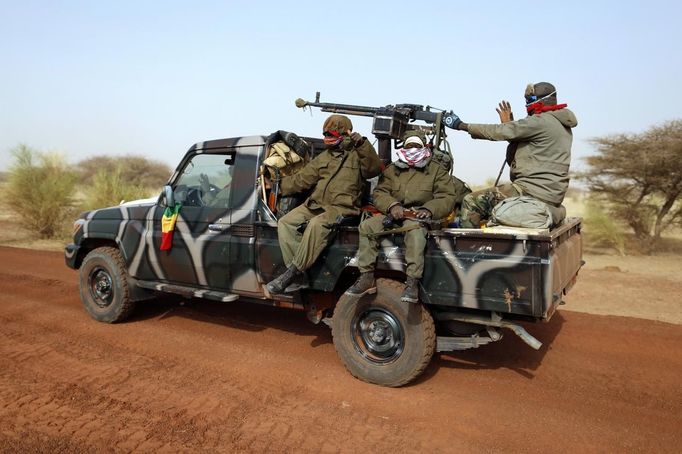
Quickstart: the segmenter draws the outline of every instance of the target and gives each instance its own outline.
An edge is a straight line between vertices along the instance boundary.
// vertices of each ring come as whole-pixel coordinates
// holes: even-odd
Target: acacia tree
[[[674,120],[651,128],[640,134],[624,134],[594,138],[590,142],[596,146],[597,154],[586,158],[589,169],[579,176],[586,181],[591,191],[607,201],[609,211],[616,217],[624,221],[630,226],[646,252],[651,252],[656,249],[663,231],[673,225],[682,226],[682,203],[680,199],[682,192],[682,120]]]

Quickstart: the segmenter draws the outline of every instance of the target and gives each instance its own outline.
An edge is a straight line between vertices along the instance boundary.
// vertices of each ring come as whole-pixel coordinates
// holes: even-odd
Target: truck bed
[[[446,229],[431,231],[428,238],[421,296],[424,303],[437,306],[454,307],[475,311],[495,312],[532,319],[549,320],[565,294],[571,287],[582,264],[581,218],[567,218],[561,225],[551,231],[502,227],[482,229]],[[313,288],[326,291],[333,290],[341,271],[355,268],[358,239],[356,227],[341,227],[332,245],[324,251],[317,263],[309,272]],[[387,235],[381,239],[376,275],[400,278],[404,275],[404,244],[400,235]],[[277,248],[276,232],[271,232],[270,245]]]

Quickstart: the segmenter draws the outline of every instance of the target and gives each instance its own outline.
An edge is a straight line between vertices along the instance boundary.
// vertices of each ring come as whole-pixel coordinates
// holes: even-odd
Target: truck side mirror
[[[162,204],[167,207],[174,207],[175,205],[174,195],[172,187],[170,185],[166,185],[163,189],[162,198]]]

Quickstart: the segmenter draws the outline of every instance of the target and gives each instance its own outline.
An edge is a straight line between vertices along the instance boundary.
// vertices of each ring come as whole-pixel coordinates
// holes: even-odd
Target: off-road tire
[[[92,318],[101,322],[110,323],[115,323],[123,321],[131,314],[135,304],[130,298],[130,292],[124,259],[118,249],[111,247],[100,247],[88,253],[81,266],[79,279],[81,299],[85,308]]]
[[[367,382],[390,387],[399,387],[416,379],[426,368],[434,354],[436,343],[436,333],[433,319],[427,309],[421,304],[405,303],[400,301],[400,296],[405,284],[389,279],[377,279],[376,284],[378,293],[360,298],[342,294],[335,308],[332,320],[332,332],[335,349],[346,369],[355,377]],[[377,326],[383,334],[388,326],[394,337],[382,339],[381,335],[374,337]],[[373,322],[375,330],[371,330]],[[378,351],[385,347],[386,351]],[[375,343],[376,338],[381,340]]]

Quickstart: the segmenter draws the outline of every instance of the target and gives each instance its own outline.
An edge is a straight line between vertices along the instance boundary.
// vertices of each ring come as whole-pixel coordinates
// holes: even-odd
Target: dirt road
[[[512,336],[477,350],[437,356],[418,383],[399,389],[386,389],[354,380],[337,360],[328,328],[312,325],[299,313],[240,303],[158,301],[141,307],[130,322],[112,326],[94,322],[81,307],[76,285],[77,273],[66,268],[59,253],[0,248],[0,451],[84,451],[375,452],[547,452],[559,450],[573,452],[679,452],[682,441],[682,326],[633,318],[560,312],[547,324],[526,327],[545,344],[537,353]]]

